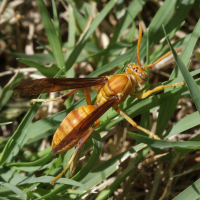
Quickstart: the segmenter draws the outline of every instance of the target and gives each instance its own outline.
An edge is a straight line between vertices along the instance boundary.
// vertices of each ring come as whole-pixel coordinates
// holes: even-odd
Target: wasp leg
[[[122,116],[134,127],[135,127],[140,130],[149,135],[155,139],[160,140],[160,138],[156,135],[148,130],[138,125],[137,124],[137,123],[128,116],[119,108],[116,108],[118,109],[114,109]]]
[[[146,91],[145,93],[141,93],[132,95],[130,95],[134,98],[142,99],[147,97],[153,93],[156,92],[160,91],[166,88],[178,86],[185,85],[185,82],[183,81],[181,82],[176,83],[163,86],[163,85],[157,87],[151,90]]]
[[[48,102],[52,101],[63,100],[63,103],[73,94],[79,89],[74,89],[70,91],[66,94],[62,96],[54,98],[48,99],[33,99],[30,101],[30,105],[33,105],[33,103],[38,102]]]
[[[92,105],[92,103],[90,95],[89,87],[85,87],[84,90],[85,97],[87,104],[88,105]]]
[[[67,165],[61,173],[57,176],[51,180],[50,184],[53,185],[54,185],[55,181],[59,179],[66,171],[69,167],[73,161],[80,148],[81,148],[92,133],[96,127],[100,125],[100,120],[98,119],[95,123],[94,127],[93,125],[92,127],[86,134],[79,142],[78,145],[73,154]]]

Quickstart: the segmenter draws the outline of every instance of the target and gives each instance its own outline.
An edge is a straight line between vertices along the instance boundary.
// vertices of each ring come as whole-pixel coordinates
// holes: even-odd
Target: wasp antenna
[[[143,25],[139,24],[139,33],[138,37],[137,50],[136,58],[137,58],[138,65],[141,66],[140,57],[139,53],[140,49],[142,34],[142,26]]]
[[[167,57],[172,54],[172,51],[170,51],[164,55],[156,61],[155,62],[144,67],[144,69],[145,69],[155,66],[155,64],[159,63],[161,61]],[[173,49],[177,52],[181,51],[181,49]]]

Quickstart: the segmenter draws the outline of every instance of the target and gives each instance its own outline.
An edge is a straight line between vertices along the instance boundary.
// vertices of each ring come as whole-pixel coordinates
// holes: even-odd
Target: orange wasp
[[[113,75],[94,78],[45,78],[31,81],[21,84],[15,88],[15,93],[21,96],[37,95],[43,93],[72,89],[70,92],[63,96],[52,99],[35,99],[31,100],[31,105],[35,102],[46,102],[61,99],[64,101],[74,93],[79,88],[84,88],[85,97],[88,105],[75,109],[67,115],[59,126],[54,135],[52,143],[52,154],[58,154],[66,151],[77,145],[77,147],[67,165],[63,171],[51,181],[51,185],[64,174],[71,164],[77,153],[92,133],[96,127],[100,125],[100,116],[106,112],[111,107],[122,116],[133,126],[156,139],[160,139],[160,138],[148,130],[138,125],[117,106],[124,102],[129,95],[135,98],[143,99],[155,92],[162,90],[165,88],[186,84],[184,82],[180,82],[164,86],[159,86],[151,90],[149,90],[143,93],[134,94],[137,90],[138,86],[143,89],[145,83],[148,79],[148,75],[145,71],[145,69],[152,67],[171,54],[172,52],[170,51],[153,63],[148,65],[143,68],[141,65],[139,53],[142,34],[142,28],[139,24],[139,33],[136,56],[138,64],[133,63],[129,63],[126,68],[125,72]],[[89,86],[100,85],[94,105],[92,105],[91,99],[89,93]],[[176,51],[180,51],[180,49],[175,49]]]

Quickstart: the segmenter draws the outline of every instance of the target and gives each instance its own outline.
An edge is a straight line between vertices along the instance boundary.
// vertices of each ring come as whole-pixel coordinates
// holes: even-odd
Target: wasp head
[[[145,83],[148,79],[148,75],[142,67],[134,63],[129,63],[126,68],[126,73],[130,74],[135,77],[135,78],[137,81],[139,85],[144,85]]]

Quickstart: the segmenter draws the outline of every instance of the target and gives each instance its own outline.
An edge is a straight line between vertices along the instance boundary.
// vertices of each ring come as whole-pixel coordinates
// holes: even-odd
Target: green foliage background
[[[148,17],[144,16],[143,9],[148,10],[149,0],[135,0],[126,2],[118,0],[85,2],[81,1],[63,1],[62,4],[58,1],[47,2],[46,6],[43,0],[27,1],[27,10],[33,5],[39,15],[45,31],[44,35],[48,42],[36,44],[39,50],[32,55],[26,55],[11,47],[3,49],[4,53],[16,57],[19,62],[36,69],[35,74],[47,77],[76,77],[78,73],[74,68],[84,62],[92,63],[94,71],[86,76],[91,77],[97,77],[103,74],[119,73],[128,62],[136,62],[136,46],[137,42],[134,38],[137,33],[138,21],[145,26],[145,20],[148,25],[149,31],[144,32],[142,39],[140,54],[141,59],[147,56],[146,63],[153,62],[171,49],[177,64],[168,80],[161,83],[165,85],[185,80],[187,86],[166,89],[163,93],[155,95],[143,100],[128,98],[121,107],[131,118],[141,115],[141,126],[151,129],[150,120],[150,111],[158,110],[157,125],[154,132],[163,139],[158,141],[143,134],[138,134],[133,131],[126,132],[131,138],[132,144],[100,162],[100,158],[102,143],[101,139],[104,135],[104,131],[112,131],[114,126],[124,119],[111,109],[100,118],[101,126],[95,130],[85,147],[91,154],[86,164],[69,179],[69,173],[64,177],[58,180],[54,186],[49,185],[50,180],[59,173],[66,164],[74,150],[74,149],[62,154],[57,158],[51,154],[51,147],[46,147],[41,151],[41,140],[53,134],[66,115],[75,108],[86,105],[84,98],[74,103],[73,98],[66,101],[67,109],[45,117],[33,123],[34,118],[41,106],[39,102],[30,107],[17,106],[9,108],[9,104],[14,102],[16,98],[11,97],[13,90],[25,76],[21,73],[16,73],[8,83],[2,89],[0,99],[0,122],[2,127],[8,123],[20,118],[21,114],[27,111],[17,128],[12,127],[13,132],[12,136],[0,138],[0,147],[1,151],[0,158],[0,196],[4,199],[77,199],[84,197],[88,199],[125,199],[197,199],[200,195],[200,182],[198,178],[199,163],[190,161],[191,154],[194,161],[198,156],[200,145],[198,133],[193,138],[191,134],[186,140],[177,139],[180,134],[198,125],[200,121],[200,94],[198,86],[200,82],[198,76],[200,69],[196,69],[190,72],[186,69],[190,66],[190,58],[198,41],[200,30],[200,22],[196,19],[194,28],[183,37],[170,44],[177,31],[189,26],[187,21],[192,11],[199,11],[198,1],[193,0],[155,1],[156,11],[151,20],[147,21]],[[196,111],[190,113],[166,130],[168,123],[176,109],[178,101],[184,96],[193,98]],[[143,164],[146,156],[152,153],[156,154],[169,153],[165,156],[152,164]],[[8,45],[6,30],[10,30],[11,36],[15,28],[8,20],[1,32],[1,39]],[[66,7],[61,7],[64,3],[67,8],[67,19],[65,29],[67,25],[67,37],[62,35],[63,29],[61,25],[61,13],[64,13]],[[103,48],[99,42],[98,31],[101,33],[105,32],[110,36],[108,46]],[[92,11],[95,4],[96,14],[85,33],[84,31],[87,26],[89,17],[93,16]],[[116,23],[115,27],[109,30],[108,19],[114,16]],[[183,50],[180,57],[172,50],[176,48],[182,48]],[[149,48],[159,43],[160,43],[150,55]],[[194,174],[188,177],[187,184],[182,184],[188,174]],[[9,11],[10,5],[8,3],[5,13]],[[95,93],[90,94],[94,101]],[[17,23],[22,23],[23,17]],[[39,98],[46,98],[45,94]],[[147,148],[141,148],[146,144]],[[184,163],[190,163],[188,167]],[[138,168],[142,163],[142,167]]]

